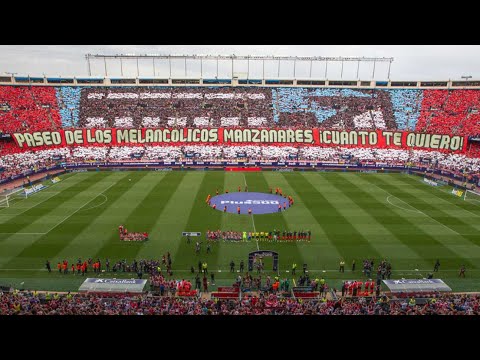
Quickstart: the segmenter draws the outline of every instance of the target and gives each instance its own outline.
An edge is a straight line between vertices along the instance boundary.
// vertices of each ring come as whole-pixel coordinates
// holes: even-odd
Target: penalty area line
[[[78,212],[95,199],[100,195],[102,195],[102,194],[113,186],[117,184],[117,182],[113,183],[94,197],[80,207],[61,221],[55,225],[44,234],[47,234],[60,225],[72,216]]]
[[[4,232],[0,233],[0,235],[44,235],[47,233],[20,233],[22,232],[14,233],[2,233]]]
[[[424,215],[437,223],[450,231],[460,236],[462,236],[463,235],[459,233],[451,228],[440,222],[424,212],[409,204],[403,200],[387,191],[383,189],[377,185],[373,183],[370,183],[373,185],[384,192],[391,196],[393,196],[407,205],[418,211],[420,213]],[[408,209],[404,209],[402,210],[406,210]]]

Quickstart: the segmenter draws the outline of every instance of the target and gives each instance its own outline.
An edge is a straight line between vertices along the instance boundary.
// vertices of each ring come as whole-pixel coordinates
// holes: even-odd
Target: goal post
[[[480,204],[480,193],[470,190],[467,189],[464,194],[464,197],[463,197],[465,201],[470,201],[478,204],[479,206]]]
[[[2,195],[4,194],[0,195],[0,208],[8,208],[9,206],[9,195]]]
[[[11,207],[9,206],[13,203],[22,199],[27,199],[28,195],[24,188],[20,188],[12,191],[7,192],[3,192],[0,196],[0,208]]]

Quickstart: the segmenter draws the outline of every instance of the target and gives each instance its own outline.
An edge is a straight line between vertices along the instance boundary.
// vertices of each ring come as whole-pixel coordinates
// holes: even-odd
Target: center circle
[[[216,210],[223,212],[226,205],[227,209],[226,212],[237,214],[237,208],[240,207],[240,214],[248,214],[248,209],[252,209],[252,214],[260,214],[275,213],[279,212],[278,207],[281,204],[281,211],[284,211],[284,204],[287,210],[289,207],[289,200],[279,195],[254,192],[235,192],[231,193],[228,193],[215,196],[210,199],[210,206],[216,205]]]

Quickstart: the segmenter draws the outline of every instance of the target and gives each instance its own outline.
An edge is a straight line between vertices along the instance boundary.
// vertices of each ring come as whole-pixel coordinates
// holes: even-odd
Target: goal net
[[[465,201],[469,201],[476,204],[480,205],[480,193],[470,190],[466,190],[464,195],[464,199]]]
[[[23,188],[22,189],[18,189],[0,194],[0,208],[10,207],[12,204],[23,199],[27,198],[27,194]]]

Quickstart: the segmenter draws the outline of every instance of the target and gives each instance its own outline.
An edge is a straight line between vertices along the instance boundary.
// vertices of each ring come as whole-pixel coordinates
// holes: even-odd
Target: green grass
[[[393,278],[421,278],[432,270],[437,257],[442,263],[438,275],[456,291],[477,291],[480,277],[480,202],[465,201],[450,194],[448,187],[434,188],[423,183],[419,177],[400,174],[369,174],[338,172],[305,172],[283,173],[276,172],[238,173],[191,171],[157,172],[149,171],[113,172],[102,171],[64,175],[63,181],[25,199],[12,202],[11,207],[0,209],[0,283],[30,289],[76,291],[84,279],[76,276],[58,274],[55,270],[57,262],[67,258],[70,263],[78,258],[124,259],[159,258],[168,251],[172,254],[174,277],[194,279],[189,270],[192,264],[196,270],[199,259],[208,262],[210,271],[215,271],[217,285],[229,285],[235,275],[228,272],[231,259],[238,265],[243,258],[246,266],[249,252],[257,249],[257,242],[215,243],[211,254],[194,255],[194,246],[181,237],[182,231],[200,231],[203,236],[207,228],[242,231],[268,231],[274,228],[295,230],[311,229],[312,242],[286,243],[258,242],[258,248],[279,251],[281,276],[288,276],[293,261],[300,267],[306,262],[313,276],[324,276],[329,284],[338,288],[343,279],[364,279],[361,273],[362,259],[375,257],[377,263],[384,258],[393,263]],[[233,191],[247,182],[249,191],[267,192],[269,187],[280,187],[295,198],[295,205],[286,212],[253,216],[232,214],[211,209],[204,202],[208,194],[214,195],[216,189]],[[143,243],[126,243],[118,241],[117,230],[122,223],[131,231],[149,231],[150,241]],[[467,279],[458,279],[458,270],[463,263],[467,268]],[[346,260],[347,271],[341,275],[337,269],[341,258]],[[54,271],[49,275],[43,267],[48,258]],[[358,267],[353,274],[350,270],[350,263],[355,259]],[[132,277],[136,275],[117,273],[117,277]]]

